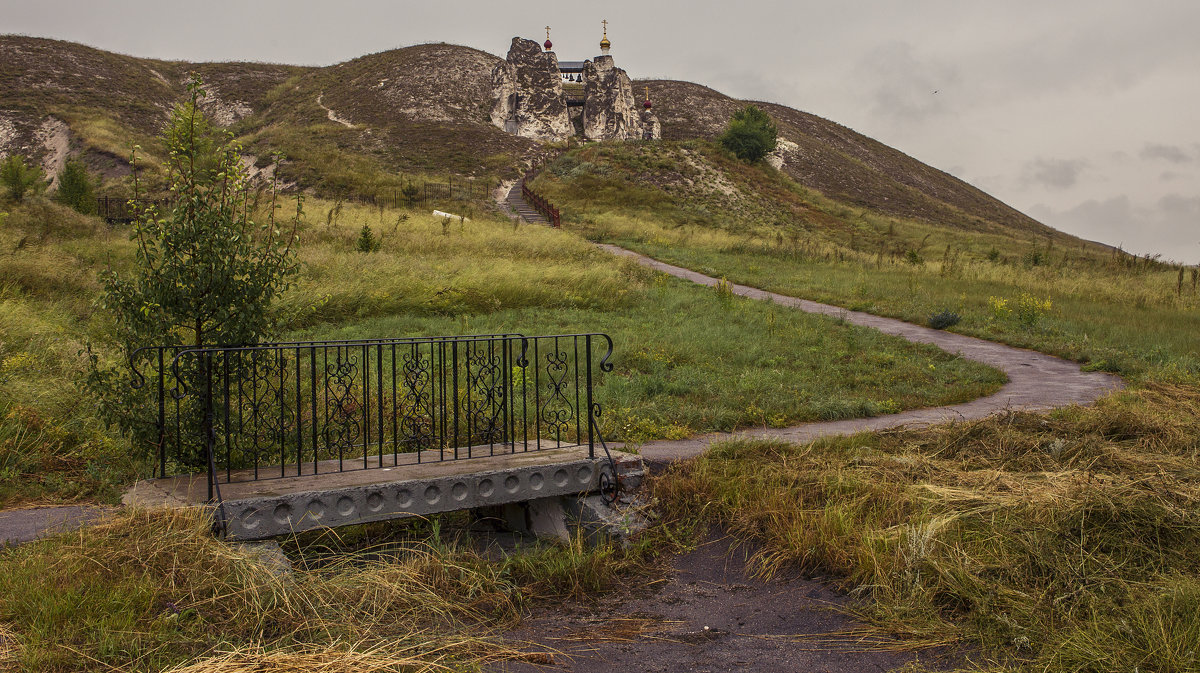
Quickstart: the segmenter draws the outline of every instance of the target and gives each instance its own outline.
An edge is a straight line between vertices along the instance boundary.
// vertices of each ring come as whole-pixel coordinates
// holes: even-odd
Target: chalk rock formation
[[[657,117],[650,108],[646,108],[641,112],[642,130],[642,139],[647,140],[655,140],[661,138],[661,125]]]
[[[538,42],[514,37],[505,62],[497,65],[492,72],[493,95],[497,99],[490,116],[493,125],[522,137],[546,141],[561,141],[574,134],[568,115],[557,59],[553,52],[543,52]]]
[[[621,139],[639,139],[643,137],[643,124],[640,113],[641,107],[633,95],[631,81],[625,71],[614,66],[612,56],[602,55],[586,63],[583,68],[585,91],[585,101],[583,113],[583,136],[590,140]]]

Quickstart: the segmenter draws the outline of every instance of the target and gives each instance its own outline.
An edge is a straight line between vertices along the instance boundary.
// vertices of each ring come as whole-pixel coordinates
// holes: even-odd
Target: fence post
[[[586,377],[586,392],[588,424],[588,437],[589,459],[595,459],[594,443],[593,408],[592,350],[592,335],[588,333],[585,337]]]
[[[164,347],[158,347],[158,385],[157,389],[158,399],[158,415],[157,422],[159,449],[160,478],[165,478],[166,449],[165,410],[165,396],[164,385],[165,381],[164,362]]]
[[[214,449],[215,439],[213,426],[212,387],[209,353],[200,351],[200,374],[204,381],[204,396],[202,400],[202,418],[201,429],[207,465],[208,481],[208,502],[213,502],[216,477]]]

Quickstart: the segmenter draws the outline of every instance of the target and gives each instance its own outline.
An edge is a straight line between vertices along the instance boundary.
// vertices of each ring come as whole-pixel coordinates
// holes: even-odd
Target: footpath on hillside
[[[1087,404],[1124,385],[1119,377],[1099,372],[1083,372],[1077,363],[1036,352],[856,311],[730,283],[733,294],[834,317],[915,342],[933,344],[942,349],[1005,371],[1009,381],[992,395],[957,405],[912,410],[885,416],[803,424],[786,428],[753,428],[730,433],[715,433],[678,441],[651,441],[640,446],[640,453],[652,467],[701,454],[711,443],[736,438],[761,438],[803,443],[822,437],[981,418],[1006,410],[1047,410],[1074,404]],[[65,506],[0,511],[0,544],[25,542],[52,531],[74,529],[97,517],[102,508]],[[616,255],[628,257],[649,268],[703,285],[715,287],[719,279],[673,265],[616,246],[600,243],[601,248]]]
[[[923,670],[953,669],[964,665],[964,651],[939,647],[917,650],[847,616],[848,597],[831,590],[821,579],[789,577],[770,582],[754,575],[745,562],[752,550],[738,547],[730,538],[713,529],[693,551],[674,558],[664,576],[648,584],[529,615],[520,629],[506,635],[512,642],[542,650],[551,670],[586,673],[616,670],[713,672],[735,670],[825,671],[831,673],[890,670],[916,664]],[[639,451],[651,467],[697,456],[715,442],[737,438],[766,438],[801,443],[828,436],[980,418],[1006,410],[1046,410],[1073,404],[1087,404],[1124,384],[1117,376],[1083,372],[1077,364],[1040,353],[738,285],[729,286],[734,294],[831,316],[920,343],[928,343],[1006,372],[1009,382],[992,395],[963,404],[915,410],[886,416],[813,423],[782,429],[756,428],[730,433],[716,433],[686,440],[647,442]],[[719,280],[608,244],[601,248],[667,274],[711,287]],[[545,666],[508,662],[489,669],[501,673],[547,670]]]
[[[885,416],[810,423],[786,428],[753,428],[730,433],[715,433],[684,440],[649,442],[641,446],[640,453],[647,462],[659,464],[700,455],[711,443],[736,438],[772,439],[804,444],[821,437],[905,427],[915,427],[959,420],[975,420],[1006,410],[1044,411],[1075,404],[1088,404],[1125,384],[1118,376],[1100,372],[1083,372],[1077,363],[1040,353],[879,316],[766,291],[743,285],[729,284],[732,294],[767,301],[807,312],[832,316],[852,324],[869,327],[917,343],[926,343],[1003,371],[1010,380],[994,394],[962,404],[913,410]],[[716,286],[720,281],[716,278],[666,263],[614,245],[600,244],[601,248],[616,255],[630,258],[654,270],[706,286]]]

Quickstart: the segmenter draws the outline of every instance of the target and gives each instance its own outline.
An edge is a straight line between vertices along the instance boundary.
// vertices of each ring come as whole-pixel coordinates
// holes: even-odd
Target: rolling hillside
[[[491,178],[516,176],[540,148],[536,142],[506,134],[487,121],[492,101],[490,73],[500,58],[472,48],[442,44],[428,44],[387,51],[322,68],[255,63],[187,63],[134,58],[63,41],[4,35],[0,42],[0,152],[32,155],[51,172],[70,154],[81,155],[91,167],[114,179],[128,172],[125,161],[132,144],[140,144],[153,160],[156,134],[172,108],[185,97],[188,73],[199,73],[210,90],[204,106],[216,120],[238,135],[261,168],[276,151],[290,158],[278,171],[286,181],[327,194],[362,192],[397,184],[399,174],[452,175]],[[1043,237],[1055,232],[966,183],[834,122],[780,105],[760,103],[778,122],[782,143],[776,162],[787,177],[832,199],[890,216],[913,219],[958,229]],[[731,113],[745,103],[697,84],[665,80],[636,82],[650,87],[666,140],[710,139],[718,135]]]

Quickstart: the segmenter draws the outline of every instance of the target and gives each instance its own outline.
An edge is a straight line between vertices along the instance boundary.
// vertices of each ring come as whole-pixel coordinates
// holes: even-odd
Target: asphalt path
[[[655,441],[642,444],[639,452],[652,467],[697,456],[715,442],[738,438],[772,439],[803,444],[821,437],[983,418],[1007,410],[1047,410],[1075,404],[1088,404],[1124,385],[1120,377],[1098,372],[1082,372],[1078,364],[1041,353],[879,316],[766,291],[743,285],[729,284],[734,295],[758,299],[808,312],[831,316],[918,343],[933,344],[945,350],[1004,371],[1010,380],[992,395],[961,404],[913,410],[877,417],[810,423],[784,428],[752,428],[730,433],[713,433],[678,441]],[[50,533],[74,529],[102,516],[108,508],[72,505],[0,510],[0,545],[25,542]],[[649,268],[706,286],[713,286],[720,282],[716,278],[668,264],[614,245],[600,244],[601,248],[619,256],[631,258]]]
[[[961,404],[912,410],[883,416],[810,423],[784,428],[752,428],[730,433],[714,433],[684,440],[648,442],[639,448],[643,458],[652,465],[698,456],[714,442],[738,438],[772,439],[798,443],[809,442],[819,438],[903,427],[916,427],[953,421],[980,419],[1005,410],[1027,410],[1042,411],[1077,404],[1088,404],[1125,384],[1118,376],[1099,372],[1083,372],[1078,364],[1045,354],[844,308],[797,298],[742,285],[730,284],[732,294],[774,303],[807,312],[836,317],[848,323],[868,327],[918,343],[932,344],[946,351],[999,369],[1007,375],[1009,381],[992,395]],[[716,286],[718,279],[684,268],[668,264],[617,246],[601,244],[602,249],[619,256],[631,258],[651,269],[706,286]]]

